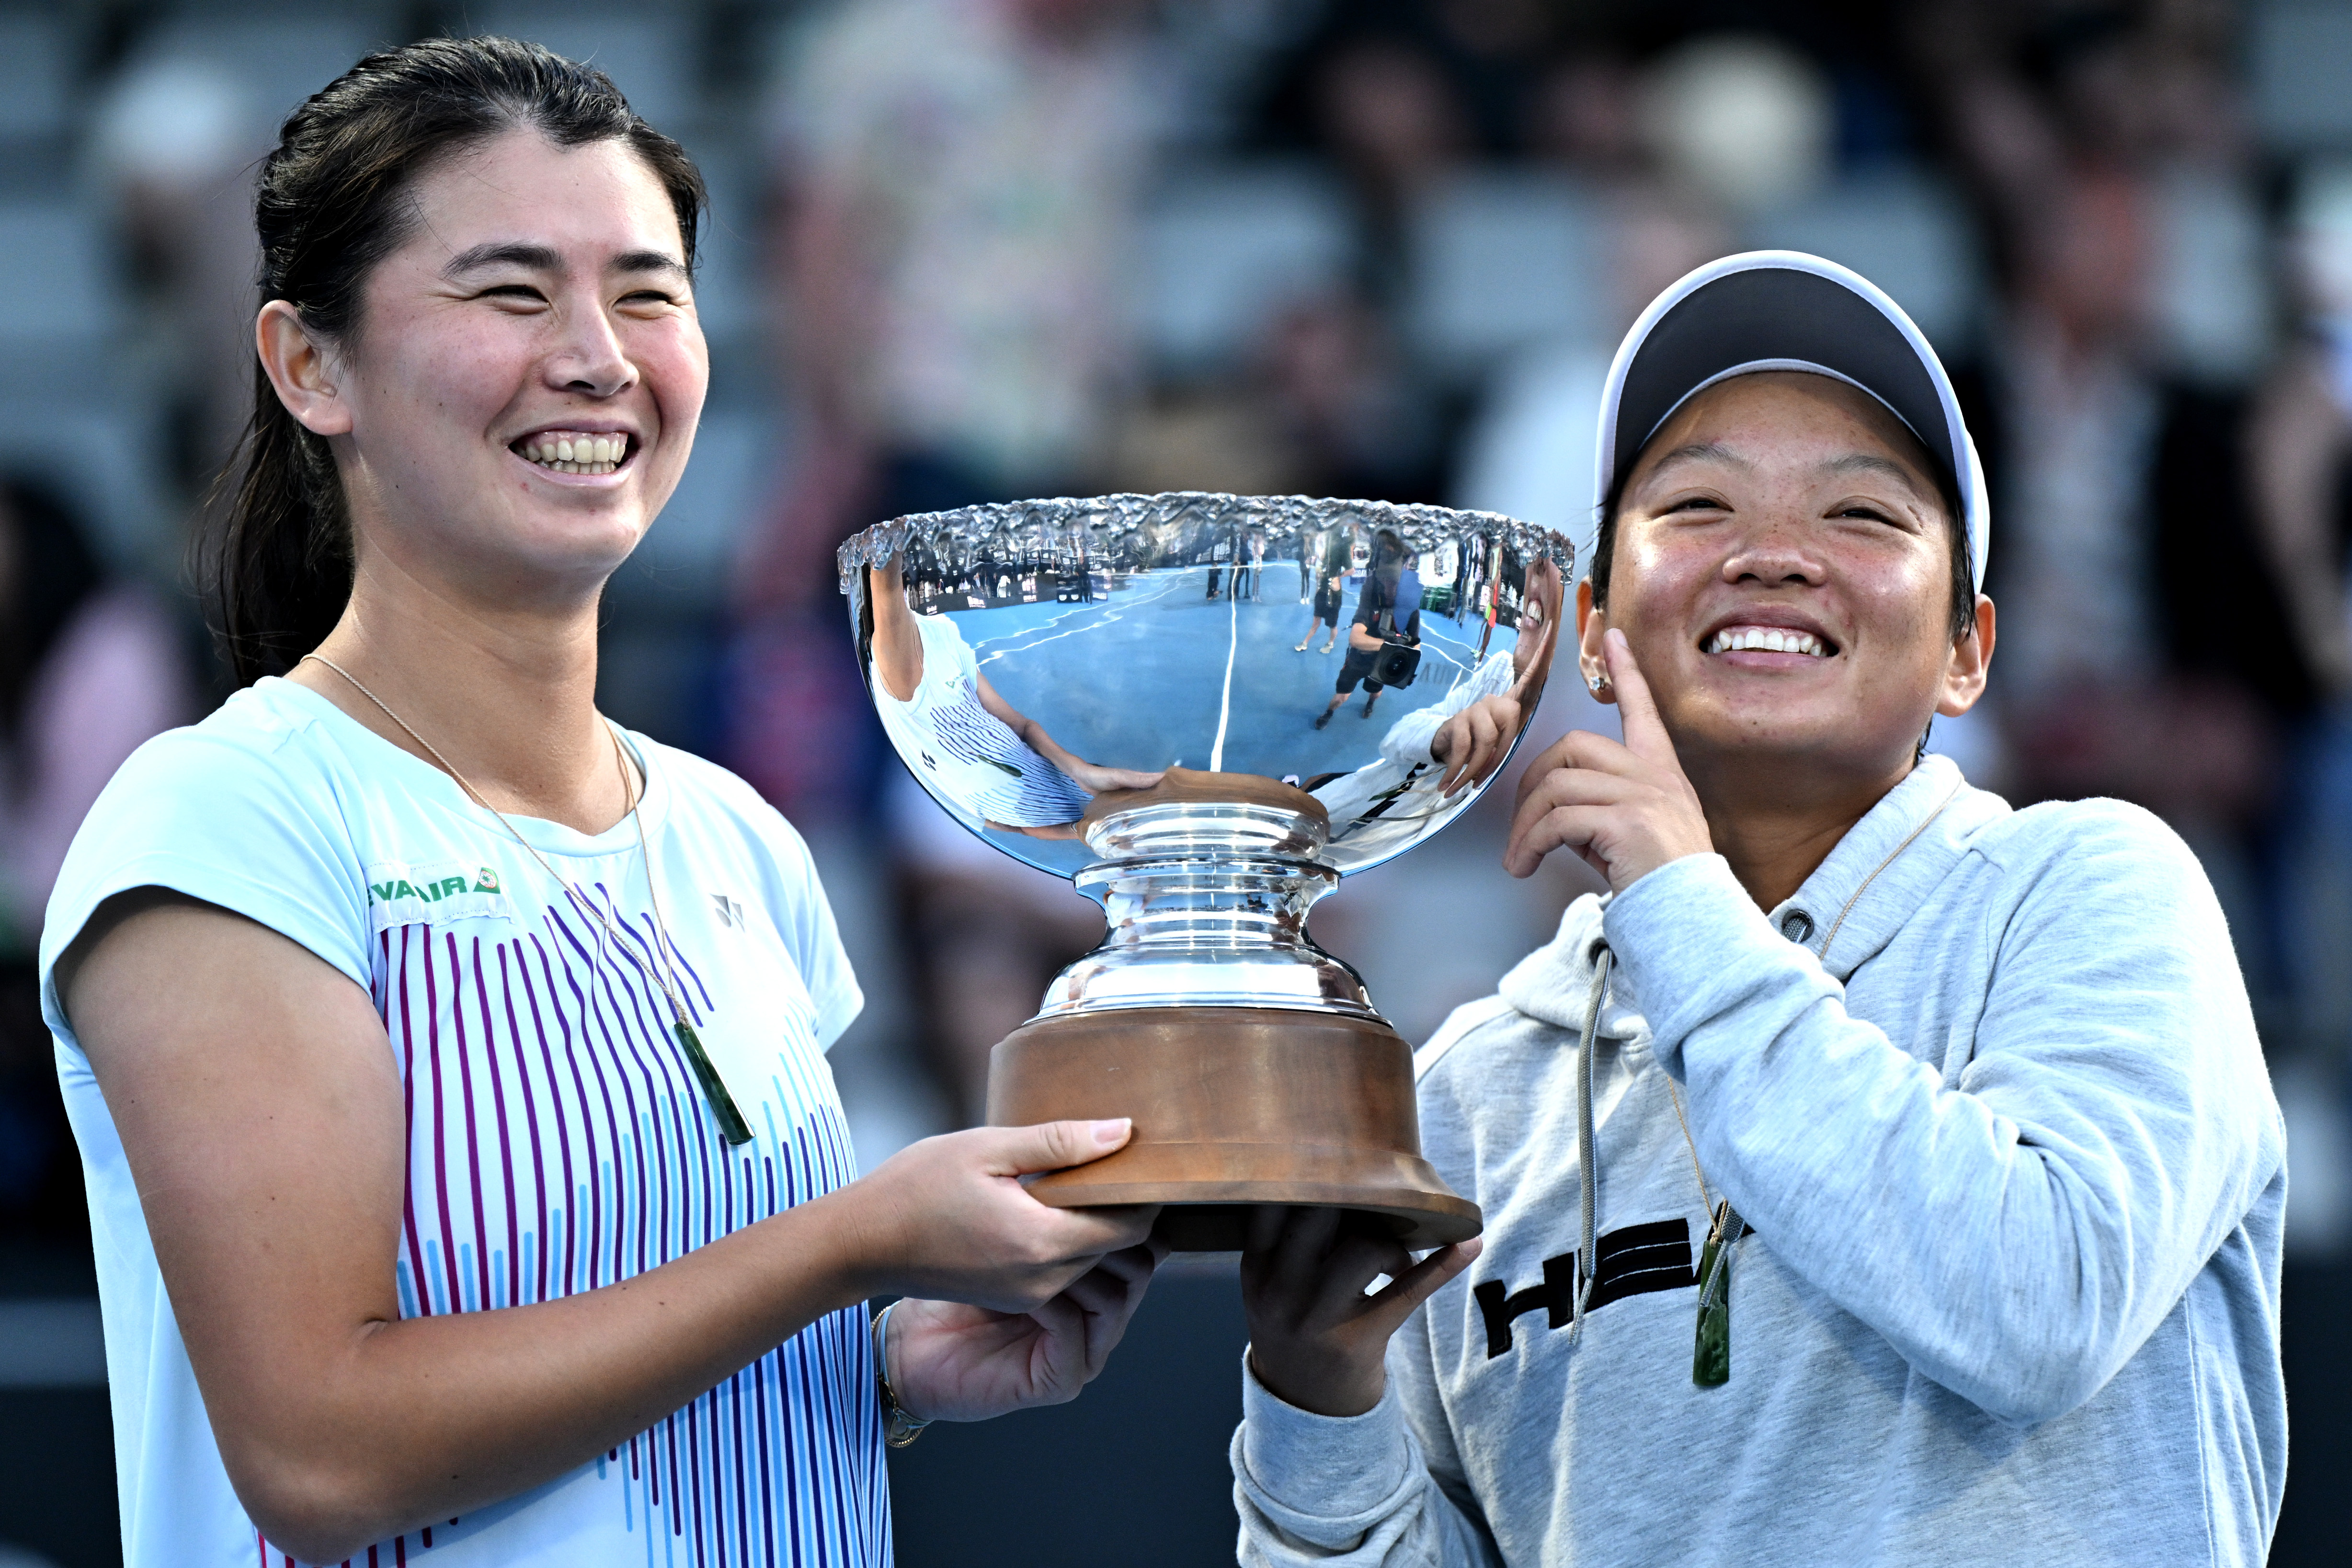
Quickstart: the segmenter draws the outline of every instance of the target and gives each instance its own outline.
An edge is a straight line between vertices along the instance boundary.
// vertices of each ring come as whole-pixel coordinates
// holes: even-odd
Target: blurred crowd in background
[[[252,392],[250,172],[285,111],[372,47],[438,31],[507,32],[595,62],[700,161],[714,198],[698,297],[715,364],[711,397],[684,487],[609,595],[602,700],[615,718],[740,771],[813,839],[870,1001],[834,1058],[864,1160],[978,1116],[987,1052],[1100,929],[1093,905],[965,837],[919,794],[883,742],[856,671],[832,554],[846,533],[900,513],[1039,494],[1193,489],[1442,502],[1511,512],[1590,542],[1595,412],[1610,353],[1642,304],[1691,266],[1738,248],[1803,248],[1855,267],[1907,308],[1954,370],[1992,484],[1999,651],[1988,701],[1933,741],[2012,802],[2107,794],[2146,804],[2186,835],[2223,894],[2291,1128],[2293,1254],[2322,1266],[2352,1251],[2352,5],[2294,0],[697,0],[346,4],[152,0],[0,9],[0,1251],[16,1276],[77,1289],[81,1194],[33,990],[32,956],[49,880],[87,803],[139,739],[202,713],[226,692],[183,569],[188,522],[242,423]],[[1415,1039],[1539,942],[1589,876],[1568,865],[1516,884],[1498,869],[1509,777],[1459,827],[1327,901],[1315,928]],[[1557,680],[1530,742],[1612,719]]]

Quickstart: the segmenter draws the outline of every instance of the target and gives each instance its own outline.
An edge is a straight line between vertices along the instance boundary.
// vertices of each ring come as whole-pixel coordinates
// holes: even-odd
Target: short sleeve
[[[73,1039],[54,985],[55,964],[104,900],[132,889],[159,886],[244,915],[299,943],[364,987],[370,983],[368,905],[363,873],[329,779],[296,742],[294,726],[253,721],[230,710],[198,726],[158,735],[133,752],[102,791],[69,847],[47,910],[40,951],[43,1015],[62,1040]]]
[[[917,621],[925,654],[925,668],[920,686],[943,696],[954,693],[961,684],[970,683],[977,674],[977,660],[950,616],[943,615],[917,616]]]
[[[667,757],[680,763],[725,803],[739,828],[755,841],[764,864],[764,880],[772,917],[808,994],[814,1013],[813,1031],[819,1049],[829,1049],[862,1011],[864,999],[815,865],[803,838],[782,814],[737,776],[704,760],[669,750]],[[645,737],[632,737],[642,749],[652,745]]]
[[[782,928],[787,943],[809,993],[814,1011],[814,1032],[819,1049],[829,1049],[862,1011],[864,1000],[817,871],[799,835],[779,815],[777,824],[795,853],[778,866],[789,893]]]

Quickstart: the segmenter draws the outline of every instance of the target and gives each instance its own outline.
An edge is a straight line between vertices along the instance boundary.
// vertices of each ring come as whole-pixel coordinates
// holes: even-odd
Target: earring
[[[1587,688],[1597,696],[1611,686],[1610,679],[1605,672],[1590,670],[1586,672]]]

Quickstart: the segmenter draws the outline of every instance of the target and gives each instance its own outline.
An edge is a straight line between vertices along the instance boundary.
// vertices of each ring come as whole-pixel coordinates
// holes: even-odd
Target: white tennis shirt
[[[52,966],[100,903],[119,890],[161,885],[241,913],[297,941],[370,992],[402,1081],[409,1156],[394,1271],[403,1316],[504,1309],[613,1284],[855,1178],[850,1142],[824,1052],[863,1004],[803,842],[775,811],[724,769],[630,733],[646,778],[641,814],[685,1006],[755,1136],[728,1147],[671,1033],[668,1007],[649,969],[657,938],[635,825],[591,837],[547,821],[515,819],[537,849],[603,907],[618,942],[442,772],[383,741],[305,687],[266,679],[195,725],[151,740],[126,763],[93,808],[68,854],[47,911],[42,947],[43,998],[88,1184],[111,1387],[126,1563],[131,1568],[278,1567],[292,1560],[263,1541],[231,1490],[161,1278],[138,1194],[112,1120],[57,998]],[[859,1310],[830,1314],[646,1432],[536,1490],[355,1554],[366,1568],[727,1563],[887,1564],[890,1552],[887,1482],[867,1334]]]

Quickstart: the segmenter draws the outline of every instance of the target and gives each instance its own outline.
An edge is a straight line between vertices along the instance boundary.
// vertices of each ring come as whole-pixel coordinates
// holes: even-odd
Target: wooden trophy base
[[[1159,1232],[1178,1251],[1241,1249],[1253,1207],[1266,1205],[1331,1205],[1383,1216],[1411,1248],[1434,1247],[1476,1236],[1483,1223],[1477,1206],[1454,1194],[1421,1155],[1410,1047],[1392,1029],[1372,1019],[1294,1009],[1209,1005],[1104,1010],[1052,1016],[1024,1026],[993,1048],[987,1119],[996,1126],[1125,1116],[1134,1119],[1133,1141],[1104,1160],[1035,1178],[1029,1190],[1044,1203],[1066,1207],[1139,1204],[1166,1205]]]

